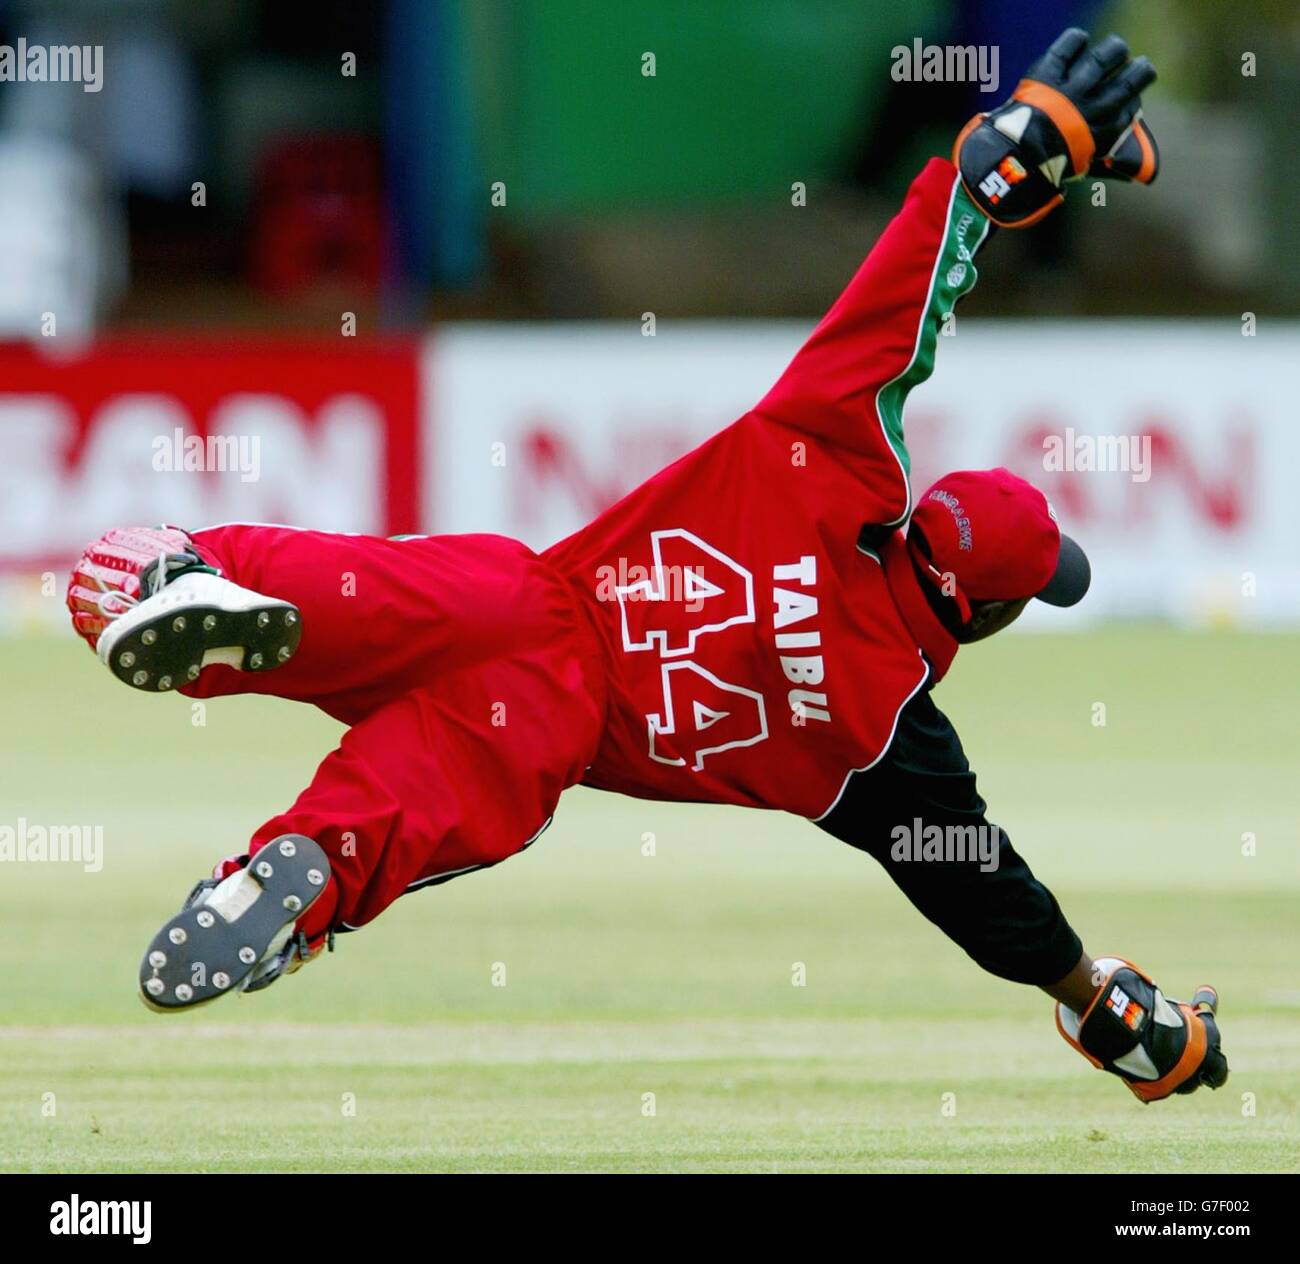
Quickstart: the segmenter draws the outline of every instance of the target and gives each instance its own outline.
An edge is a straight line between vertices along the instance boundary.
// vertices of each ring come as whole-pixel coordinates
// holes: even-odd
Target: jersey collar
[[[945,675],[957,651],[958,643],[935,615],[921,589],[903,533],[896,530],[885,542],[881,552],[883,570],[897,609],[932,669],[932,679],[936,682]]]

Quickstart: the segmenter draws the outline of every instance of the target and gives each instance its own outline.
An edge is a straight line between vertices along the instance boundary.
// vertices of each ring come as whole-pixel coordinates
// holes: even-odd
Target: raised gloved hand
[[[1086,175],[1151,184],[1159,167],[1155,141],[1141,114],[1140,93],[1156,79],[1156,71],[1146,56],[1130,60],[1126,41],[1112,34],[1089,48],[1087,32],[1070,27],[1029,70],[1009,100],[988,114],[975,115],[958,136],[952,154],[969,196],[994,223],[1006,227],[1024,227],[1034,223],[1063,201],[1063,184]]]
[[[1168,1001],[1151,979],[1131,963],[1117,958],[1099,958],[1094,964],[1103,979],[1087,1011],[1081,1016],[1059,1002],[1056,1011],[1057,1026],[1064,1038],[1096,1066],[1120,1077],[1142,1102],[1152,1102],[1177,1093],[1191,1093],[1203,1084],[1215,1090],[1228,1079],[1228,1064],[1221,1050],[1216,1014],[1218,999],[1213,988],[1198,987],[1190,1004]]]

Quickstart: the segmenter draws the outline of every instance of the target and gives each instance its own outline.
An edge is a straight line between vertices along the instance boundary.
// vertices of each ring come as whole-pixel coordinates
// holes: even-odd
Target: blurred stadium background
[[[1300,84],[1300,16],[1283,0],[1235,10],[1209,0],[658,1],[500,0],[266,1],[4,0],[0,44],[103,46],[103,86],[0,81],[0,821],[103,827],[103,868],[0,862],[0,1166],[26,1168],[847,1168],[909,1170],[1248,1170],[1297,1166],[1300,991],[1294,981],[1300,797],[1296,792],[1300,570],[1295,559],[1295,366],[1300,360],[1300,185],[1292,121]],[[945,152],[968,114],[999,102],[1049,38],[1070,23],[1123,33],[1161,72],[1146,102],[1164,164],[1152,189],[1077,187],[1063,211],[1029,234],[999,234],[906,422],[917,483],[957,466],[1007,464],[1042,485],[1094,558],[1096,588],[1084,605],[973,651],[942,690],[993,810],[1095,949],[1127,951],[1177,993],[1207,977],[1220,986],[1233,1078],[1225,1092],[1143,1112],[1064,1048],[1043,998],[984,977],[918,919],[868,862],[793,819],[573,795],[542,845],[498,871],[406,900],[330,960],[265,993],[170,1024],[146,1014],[132,995],[139,947],[193,880],[296,792],[335,737],[332,721],[252,698],[211,707],[200,725],[183,699],[127,697],[65,630],[65,569],[83,543],[114,523],[259,520],[368,532],[492,530],[548,545],[746,408],[760,395],[857,265],[926,155]],[[890,50],[915,41],[997,47],[999,85],[895,82]],[[1047,469],[1043,439],[1070,436],[1149,440],[1150,473]],[[198,472],[158,467],[180,436],[256,439],[256,466]]]

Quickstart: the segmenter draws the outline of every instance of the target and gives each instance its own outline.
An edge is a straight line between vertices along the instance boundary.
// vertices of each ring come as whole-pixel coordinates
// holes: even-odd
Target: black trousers
[[[1077,964],[1083,948],[1051,892],[1037,880],[1001,830],[986,820],[986,807],[954,728],[926,691],[911,700],[900,715],[894,739],[885,755],[870,769],[854,774],[834,810],[817,823],[830,834],[875,857],[918,910],[992,974],[1020,983],[1040,985],[1057,982]],[[978,839],[987,845],[981,856],[971,844]]]

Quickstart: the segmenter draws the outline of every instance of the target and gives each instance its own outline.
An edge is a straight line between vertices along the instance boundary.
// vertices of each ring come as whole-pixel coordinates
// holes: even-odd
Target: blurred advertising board
[[[1007,465],[1045,490],[1065,527],[1086,546],[1094,562],[1094,590],[1076,611],[1027,614],[1028,625],[1063,626],[1100,617],[1155,617],[1282,626],[1300,621],[1300,578],[1295,521],[1300,460],[1300,427],[1295,420],[1295,365],[1300,362],[1300,325],[1273,325],[1245,338],[1238,322],[986,322],[957,320],[954,336],[940,338],[935,376],[909,396],[905,421],[916,494],[947,469]],[[626,325],[465,326],[443,329],[427,346],[426,521],[438,530],[491,530],[521,537],[538,548],[562,537],[630,488],[752,406],[775,380],[807,332],[807,325],[659,323],[652,337],[631,321]]]
[[[35,570],[67,564],[88,541],[113,524],[168,522],[187,527],[234,520],[286,522],[335,530],[392,533],[417,529],[421,490],[418,484],[419,340],[381,344],[340,339],[137,338],[103,342],[58,356],[20,344],[0,347],[0,570]]]

